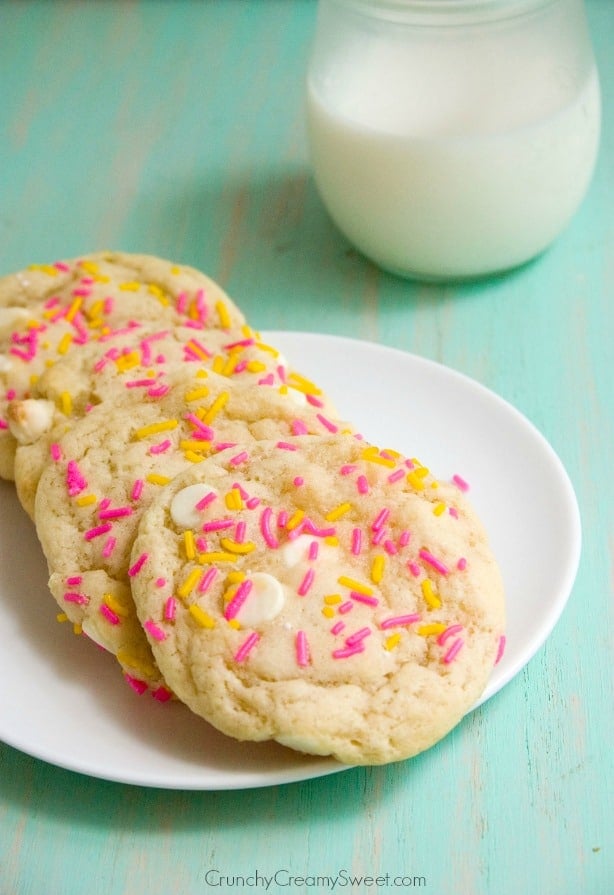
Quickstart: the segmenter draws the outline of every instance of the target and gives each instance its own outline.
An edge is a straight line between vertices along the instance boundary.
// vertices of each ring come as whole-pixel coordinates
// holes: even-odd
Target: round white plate
[[[508,603],[507,647],[480,702],[492,696],[524,666],[549,635],[570,594],[579,560],[581,538],[578,508],[572,487],[560,460],[537,430],[514,408],[476,382],[441,365],[380,345],[325,335],[281,332],[263,334],[304,374],[318,382],[335,401],[341,416],[352,421],[369,441],[421,458],[443,479],[459,474],[471,485],[469,494],[487,527],[505,580]],[[32,524],[19,507],[12,484],[2,482],[0,492],[0,739],[20,750],[57,765],[104,779],[165,788],[211,790],[250,788],[301,780],[337,772],[345,767],[330,759],[308,758],[273,744],[241,744],[222,736],[179,704],[159,704],[147,696],[137,697],[123,681],[114,660],[55,621],[56,607],[47,590],[45,564]]]

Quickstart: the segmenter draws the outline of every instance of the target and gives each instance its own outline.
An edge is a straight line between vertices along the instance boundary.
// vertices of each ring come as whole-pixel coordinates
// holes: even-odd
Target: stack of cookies
[[[57,618],[113,655],[132,689],[161,701],[178,699],[219,730],[239,740],[274,740],[300,752],[333,756],[347,764],[377,764],[408,758],[433,744],[454,727],[482,693],[504,643],[504,597],[500,574],[481,524],[466,497],[463,481],[441,482],[418,459],[367,442],[324,393],[272,345],[265,343],[219,286],[199,271],[150,256],[101,253],[48,265],[36,265],[0,280],[0,475],[15,482],[21,504],[33,520],[49,567],[49,588],[60,609]]]

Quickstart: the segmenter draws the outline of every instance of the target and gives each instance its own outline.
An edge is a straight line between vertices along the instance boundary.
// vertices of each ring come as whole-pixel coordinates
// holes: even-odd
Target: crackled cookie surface
[[[240,456],[215,455],[174,480],[143,513],[131,560],[136,570],[131,586],[139,617],[166,681],[186,704],[225,733],[242,740],[275,740],[305,753],[330,754],[347,763],[382,763],[409,757],[433,744],[459,721],[483,691],[498,652],[504,625],[504,599],[500,574],[479,520],[457,487],[438,481],[417,461],[377,448],[349,434],[247,445]]]
[[[10,429],[10,407],[14,401],[28,399],[38,379],[52,363],[87,344],[106,338],[112,333],[149,321],[161,325],[187,325],[197,333],[211,328],[228,329],[244,324],[243,314],[216,283],[195,269],[151,256],[112,252],[94,254],[49,265],[36,265],[0,279],[0,476],[12,479],[16,440]],[[40,425],[41,421],[37,416],[33,425]]]
[[[129,556],[140,516],[154,497],[175,475],[202,462],[209,453],[227,453],[230,465],[239,465],[246,446],[259,439],[297,440],[303,433],[323,431],[338,425],[287,392],[236,382],[209,371],[176,367],[166,377],[165,389],[134,397],[123,405],[99,404],[50,446],[50,458],[41,476],[34,504],[35,525],[49,566],[51,592],[66,615],[96,641],[118,656],[127,675],[150,682],[154,665],[144,633],[131,622],[136,618],[129,588],[134,572]],[[130,639],[134,647],[131,651],[126,644],[127,618],[130,622]]]

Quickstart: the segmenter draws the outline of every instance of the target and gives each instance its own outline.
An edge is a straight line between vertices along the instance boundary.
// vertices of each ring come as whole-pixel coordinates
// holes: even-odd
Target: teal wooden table
[[[259,789],[213,792],[165,790],[110,782],[64,770],[0,744],[0,895],[197,895],[228,891],[311,892],[424,891],[437,895],[605,895],[614,892],[614,792],[612,786],[612,607],[608,560],[608,529],[612,520],[612,365],[614,282],[614,4],[609,0],[587,0],[602,85],[605,123],[598,167],[589,195],[568,230],[542,258],[510,275],[463,286],[412,284],[383,273],[352,250],[332,226],[318,198],[308,167],[302,106],[304,76],[316,10],[312,0],[227,0],[223,2],[4,2],[0,5],[0,273],[108,247],[150,253],[200,267],[220,282],[261,329],[307,330],[366,339],[431,358],[467,374],[510,401],[542,431],[564,462],[578,494],[584,533],[582,561],[569,603],[548,641],[515,678],[436,747],[411,761]]]

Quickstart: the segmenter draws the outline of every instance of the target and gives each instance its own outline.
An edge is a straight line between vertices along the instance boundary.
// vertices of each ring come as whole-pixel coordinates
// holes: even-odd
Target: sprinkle
[[[198,585],[197,591],[201,594],[203,594],[207,592],[218,574],[218,570],[215,566],[211,566],[202,576]]]
[[[421,569],[416,562],[412,561],[408,563],[408,568],[411,573],[414,577],[419,577],[421,573]]]
[[[215,492],[211,491],[206,494],[195,506],[196,510],[201,511],[205,509],[210,503],[214,501],[217,496]]]
[[[504,653],[506,644],[506,636],[502,634],[499,640],[498,649],[496,658],[494,664],[497,665],[501,659]]]
[[[221,325],[223,329],[228,329],[232,326],[232,321],[227,307],[225,303],[221,300],[215,303],[215,308],[219,317]]]
[[[360,475],[357,479],[356,483],[358,492],[363,495],[369,493],[369,485],[366,476]]]
[[[447,575],[449,571],[445,564],[423,547],[419,552],[419,555],[421,559],[437,571],[444,575]]]
[[[85,495],[82,495],[76,498],[75,502],[78,506],[82,507],[91,505],[97,502],[97,497],[93,494],[89,494]]]
[[[131,494],[131,500],[138,500],[141,496],[143,489],[144,485],[144,481],[141,479],[139,479],[134,482]]]
[[[375,584],[379,584],[382,580],[385,568],[385,557],[381,555],[377,555],[374,559],[372,564],[371,573],[371,579]]]
[[[373,523],[371,527],[373,531],[377,532],[381,530],[386,523],[390,515],[390,510],[387,508],[383,508],[379,513]]]
[[[452,476],[452,481],[461,491],[466,492],[469,490],[469,485],[460,475],[456,474]]]
[[[317,541],[313,541],[310,545],[308,554],[308,558],[311,562],[317,560],[319,551],[319,546]]]
[[[156,579],[155,584],[156,587],[164,587],[166,584],[166,579],[162,577],[160,577]]]
[[[332,653],[333,658],[337,659],[341,659],[350,657],[359,653],[363,652],[365,648],[361,641],[355,645],[335,650]]]
[[[412,624],[419,621],[421,617],[418,613],[412,613],[406,615],[396,616],[385,619],[380,622],[380,628],[385,629],[383,630],[393,627],[404,626]]]
[[[437,516],[441,516],[445,512],[446,506],[445,502],[440,501],[433,507],[433,514]]]
[[[304,518],[305,514],[304,510],[298,509],[288,520],[285,526],[288,531],[292,531],[298,527]]]
[[[132,515],[133,510],[130,506],[117,507],[119,508],[105,509],[98,512],[99,518],[104,520],[109,519],[121,518],[127,516]]]
[[[187,560],[193,560],[196,556],[195,540],[193,531],[189,530],[184,530],[184,547]]]
[[[438,596],[433,590],[432,582],[427,578],[422,581],[421,588],[425,601],[430,608],[439,608],[441,605],[441,601]]]
[[[333,433],[337,433],[340,429],[335,424],[323,415],[318,413],[316,417],[319,421],[329,432]]]
[[[209,388],[206,386],[200,386],[189,390],[191,391],[186,392],[184,397],[186,402],[190,402],[201,399],[209,395]]]
[[[394,484],[405,476],[405,473],[403,469],[398,469],[391,473],[388,477],[388,483]]]
[[[202,421],[207,424],[212,422],[215,417],[222,409],[228,401],[230,396],[229,392],[222,392],[204,414]]]
[[[280,441],[276,443],[276,447],[283,450],[294,451],[298,449],[298,445],[288,442]]]
[[[271,526],[272,508],[268,505],[262,512],[260,518],[260,529],[263,537],[266,543],[269,547],[274,549],[278,547],[279,543],[272,532]]]
[[[158,701],[164,703],[171,699],[172,695],[171,691],[167,688],[161,685],[152,692],[152,697]]]
[[[149,449],[149,453],[153,455],[157,455],[165,452],[172,446],[172,442],[168,439],[167,439],[155,445],[152,445]]]
[[[175,429],[178,425],[178,421],[174,419],[163,421],[139,428],[134,434],[134,437],[139,440],[147,437],[153,434],[157,434],[161,432]]]
[[[236,617],[252,589],[253,585],[251,580],[245,578],[239,585],[233,597],[226,607],[224,613],[224,617],[228,620],[234,619]]]
[[[351,592],[350,595],[351,600],[367,605],[371,606],[375,606],[379,605],[379,600],[372,596],[368,596],[358,592]]]
[[[143,566],[147,560],[149,555],[147,553],[143,553],[128,570],[128,576],[132,577],[136,576],[141,570]]]
[[[189,608],[189,612],[198,625],[203,628],[211,629],[215,627],[215,620],[210,616],[196,604],[192,604]]]
[[[401,639],[401,635],[397,632],[387,637],[384,643],[384,648],[389,651],[397,647]]]
[[[220,562],[229,562],[231,563],[236,561],[236,555],[228,552],[216,551],[200,553],[198,557],[198,561],[200,564],[204,564]]]
[[[166,601],[164,607],[164,619],[167,621],[174,621],[176,616],[177,602],[176,598],[171,596]]]
[[[357,469],[356,465],[351,464],[347,464],[342,466],[340,470],[340,474],[345,476],[350,474]]]
[[[352,590],[368,596],[373,595],[373,590],[371,586],[360,582],[346,576],[341,576],[337,579],[339,584]]]
[[[247,657],[249,653],[255,646],[260,639],[260,635],[256,632],[252,632],[243,642],[235,654],[233,659],[238,663],[243,662]]]
[[[461,632],[463,628],[463,626],[459,624],[449,625],[438,637],[436,642],[440,645],[444,645],[446,641],[451,637]]]
[[[147,691],[148,685],[143,681],[138,679],[133,676],[126,673],[124,676],[127,682],[131,687],[136,692],[140,695]]]
[[[69,496],[75,496],[87,488],[87,483],[80,471],[76,461],[72,460],[68,462],[66,478]]]
[[[249,455],[247,451],[243,451],[238,454],[229,460],[230,465],[237,466],[245,462],[249,459]]]
[[[296,635],[296,656],[297,664],[301,667],[306,667],[310,661],[310,652],[305,631],[299,630]]]
[[[102,552],[102,556],[105,558],[109,558],[115,548],[117,542],[115,537],[110,536],[106,541],[103,547]]]
[[[400,534],[398,544],[400,549],[408,545],[411,537],[411,533],[407,530],[403,530]]]
[[[83,594],[76,592],[69,591],[69,592],[64,593],[63,598],[65,601],[79,605],[87,605],[89,602],[89,597]]]
[[[299,596],[305,596],[308,592],[312,585],[315,577],[315,572],[313,568],[309,568],[306,573],[299,587],[297,592]]]
[[[254,550],[256,545],[252,542],[239,543],[228,538],[221,538],[220,545],[225,552],[229,553],[242,555],[250,553]]]
[[[398,549],[395,543],[389,539],[384,541],[384,548],[389,555],[394,555],[398,553]]]
[[[193,569],[188,575],[177,591],[178,595],[183,598],[187,597],[192,591],[196,585],[201,574],[200,569]]]
[[[417,633],[421,636],[428,637],[426,636],[438,635],[445,631],[446,627],[445,623],[431,623],[422,625],[417,628]]]
[[[98,526],[92,528],[85,532],[84,535],[85,540],[89,541],[102,535],[106,533],[111,530],[112,526],[110,523],[105,523],[105,524]]]
[[[159,485],[167,485],[171,481],[170,477],[155,473],[151,473],[146,476],[147,483],[148,481],[150,484]]]
[[[106,603],[102,603],[99,609],[100,613],[105,617],[107,621],[114,625],[118,625],[120,621],[119,617]]]
[[[461,571],[465,570],[467,566],[467,562],[466,558],[462,557],[458,559],[457,565],[457,569]]]
[[[394,468],[395,464],[394,460],[381,454],[377,447],[369,446],[362,451],[361,458],[364,460],[389,467]]]
[[[347,502],[339,505],[333,509],[328,512],[325,517],[326,521],[332,522],[336,521],[351,510],[352,510],[352,504]]]
[[[351,552],[354,555],[359,555],[361,551],[362,539],[362,531],[358,528],[354,528],[352,533]]]
[[[119,601],[110,593],[106,593],[104,596],[104,601],[109,608],[119,616],[125,617],[129,615],[129,611],[126,606]]]
[[[352,647],[362,642],[366,638],[372,634],[372,630],[368,627],[364,627],[346,638],[345,642],[348,647]]]
[[[331,628],[329,632],[335,636],[340,633],[345,629],[345,623],[342,621],[337,621]]]
[[[72,576],[66,579],[66,583],[70,586],[78,586],[82,581],[82,576]]]
[[[463,638],[457,638],[452,644],[441,660],[443,663],[448,664],[454,660],[462,648],[464,644]]]
[[[301,487],[304,483],[304,478],[300,476],[296,476],[293,481],[293,484],[297,487]]]
[[[167,635],[163,630],[150,619],[145,621],[143,626],[148,633],[157,641],[162,641],[166,639]]]
[[[294,419],[291,424],[291,430],[292,434],[296,436],[308,434],[308,428],[305,422],[298,419]]]

